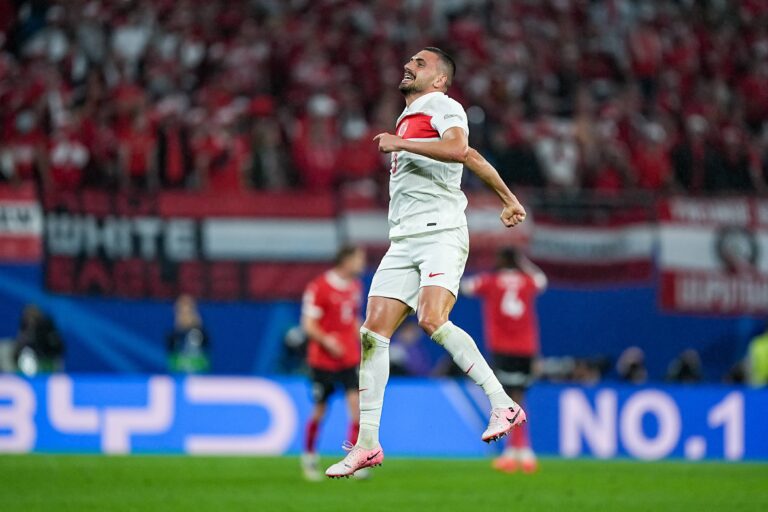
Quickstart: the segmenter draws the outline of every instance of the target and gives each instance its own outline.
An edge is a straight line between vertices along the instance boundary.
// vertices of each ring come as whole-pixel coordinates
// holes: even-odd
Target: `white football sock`
[[[478,349],[474,341],[465,331],[448,321],[436,330],[431,337],[434,341],[443,346],[451,355],[455,363],[476,383],[483,388],[491,403],[491,408],[511,407],[517,404],[505,393],[502,386]]]
[[[362,326],[360,330],[362,350],[359,378],[360,400],[360,428],[357,442],[357,446],[366,449],[373,449],[379,446],[379,429],[385,389],[388,379],[390,370],[389,351],[390,340]]]

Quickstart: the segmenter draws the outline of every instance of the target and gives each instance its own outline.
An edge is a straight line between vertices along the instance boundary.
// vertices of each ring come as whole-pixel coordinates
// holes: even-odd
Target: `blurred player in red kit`
[[[482,301],[484,327],[487,345],[490,350],[496,375],[513,400],[522,405],[524,394],[533,381],[533,362],[539,351],[539,331],[535,305],[536,297],[547,287],[547,279],[543,272],[516,248],[505,248],[499,252],[496,272],[482,273],[462,280],[461,291],[465,295],[479,297]],[[530,445],[527,424],[523,424],[520,428],[512,430],[504,451],[493,463],[494,468],[511,473],[519,468],[526,472],[534,472],[538,465]]]
[[[305,448],[301,461],[303,471],[307,480],[320,480],[322,476],[318,469],[318,459],[316,448],[320,425],[325,415],[328,400],[339,383],[344,389],[350,420],[348,439],[350,443],[356,443],[359,427],[358,366],[360,362],[360,349],[359,332],[362,285],[359,278],[365,267],[366,255],[362,248],[354,246],[344,246],[337,252],[333,268],[312,280],[305,289],[302,303],[301,324],[309,339],[307,356],[312,384],[313,411],[306,427]],[[365,472],[359,473],[357,477],[365,477]]]

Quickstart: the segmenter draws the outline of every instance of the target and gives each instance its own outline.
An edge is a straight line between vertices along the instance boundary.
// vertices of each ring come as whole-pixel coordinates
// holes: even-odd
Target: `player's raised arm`
[[[521,270],[533,278],[535,286],[539,292],[543,292],[548,287],[548,279],[542,269],[531,260],[523,254],[519,252],[518,257],[518,265]]]
[[[465,163],[469,150],[466,132],[462,128],[454,127],[446,130],[440,140],[430,141],[416,141],[404,139],[396,135],[386,133],[381,133],[375,136],[373,140],[378,142],[380,152],[385,153],[400,151],[406,151],[443,162]]]
[[[525,210],[514,194],[510,190],[501,178],[497,170],[478,152],[473,148],[469,148],[467,157],[464,163],[465,167],[475,174],[488,186],[496,193],[501,200],[503,205],[503,209],[500,217],[503,224],[507,227],[512,227],[520,223],[525,220],[526,214]]]

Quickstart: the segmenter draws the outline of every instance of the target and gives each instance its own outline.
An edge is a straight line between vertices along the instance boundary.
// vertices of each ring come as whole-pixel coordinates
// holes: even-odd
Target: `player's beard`
[[[400,91],[404,96],[408,96],[410,94],[416,93],[420,91],[420,87],[419,87],[414,78],[410,83],[406,84],[400,83],[398,87]]]

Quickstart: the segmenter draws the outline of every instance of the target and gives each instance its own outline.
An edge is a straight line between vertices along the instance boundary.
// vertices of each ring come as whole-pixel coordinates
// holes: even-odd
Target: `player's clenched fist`
[[[504,207],[500,216],[502,223],[507,227],[513,227],[524,221],[526,217],[526,212],[522,205],[518,202]]]
[[[396,135],[390,134],[385,132],[379,134],[375,136],[373,140],[378,143],[378,148],[380,152],[385,153],[389,153],[400,150],[399,149],[398,143],[403,139]]]

